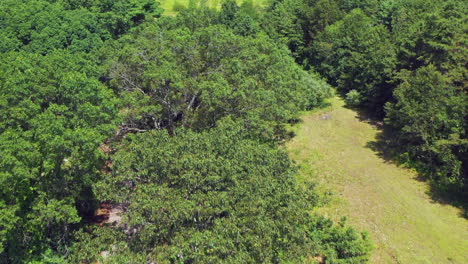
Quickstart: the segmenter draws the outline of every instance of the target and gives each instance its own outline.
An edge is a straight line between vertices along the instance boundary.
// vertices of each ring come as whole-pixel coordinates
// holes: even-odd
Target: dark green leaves
[[[115,38],[125,33],[131,28],[147,20],[160,15],[161,11],[156,1],[147,0],[95,1],[91,4],[80,1],[68,1],[65,5],[61,2],[41,0],[5,0],[0,3],[0,52],[24,50],[45,55],[55,49],[68,49],[73,52],[88,52],[102,46],[104,41],[111,38]]]
[[[177,126],[183,125],[200,130],[211,127],[223,116],[230,116],[244,119],[251,126],[267,136],[275,135],[271,129],[293,118],[298,111],[319,104],[321,100],[329,94],[330,89],[317,78],[306,73],[295,64],[284,49],[279,48],[263,35],[255,38],[242,37],[221,26],[212,26],[192,32],[187,29],[165,30],[151,25],[129,38],[125,38],[108,57],[116,59],[109,62],[112,81],[128,105],[126,124],[144,129],[167,128],[172,131]]]
[[[381,105],[387,101],[391,95],[391,89],[388,84],[392,75],[392,71],[395,65],[395,49],[385,28],[380,25],[374,25],[373,21],[358,9],[352,11],[341,20],[332,25],[327,27],[324,32],[317,36],[317,41],[314,45],[315,51],[314,57],[318,69],[321,72],[337,85],[340,90],[346,93],[352,90],[356,90],[362,95],[364,99],[362,103],[374,109],[381,110]]]
[[[430,65],[419,69],[413,74],[406,72],[402,77],[402,84],[394,91],[395,103],[389,103],[386,107],[388,115],[388,123],[398,129],[398,138],[407,151],[416,159],[424,162],[432,168],[433,177],[446,182],[454,181],[458,184],[462,184],[467,179],[463,177],[464,172],[461,162],[466,154],[466,124],[465,120],[467,113],[467,101],[466,95],[460,94],[454,86],[450,84],[449,80],[436,70],[434,66]]]
[[[366,238],[347,228],[336,228],[330,221],[327,226],[315,225],[308,212],[317,201],[306,201],[293,176],[295,170],[285,152],[274,145],[263,144],[250,136],[240,123],[227,119],[220,122],[216,128],[198,133],[185,129],[176,130],[176,136],[170,136],[166,131],[154,131],[132,136],[114,157],[114,175],[108,175],[96,187],[101,199],[117,201],[128,206],[124,215],[125,230],[132,233],[117,251],[125,249],[125,255],[144,254],[149,261],[173,262],[264,263],[292,261],[301,262],[306,256],[321,252],[339,259],[352,259],[357,256],[364,261],[368,251]],[[323,241],[333,240],[336,245],[329,244],[322,248]],[[109,259],[119,259],[124,255],[116,254]]]
[[[7,221],[3,230],[7,233],[2,243],[14,260],[29,259],[50,248],[61,250],[69,241],[69,228],[81,220],[77,206],[84,200],[91,198],[84,195],[90,189],[90,185],[97,175],[103,155],[97,148],[114,130],[113,123],[116,117],[116,100],[112,92],[104,87],[93,75],[96,66],[76,54],[71,56],[68,52],[54,52],[45,56],[23,53],[4,54],[0,68],[0,117],[0,182],[2,186],[0,197],[2,208],[7,215],[13,214],[21,219],[15,223],[15,229],[10,229]]]

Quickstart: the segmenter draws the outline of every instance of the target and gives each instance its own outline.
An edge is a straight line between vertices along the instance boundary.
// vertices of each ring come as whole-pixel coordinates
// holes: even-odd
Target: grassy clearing
[[[176,15],[179,10],[188,7],[191,1],[189,0],[160,0],[161,5],[165,11],[164,12],[165,15]],[[205,5],[210,8],[214,8],[219,9],[224,1],[222,0],[194,0],[191,2],[197,6]],[[269,0],[252,0],[256,8],[260,9],[266,7],[268,4]],[[235,0],[240,5],[245,0]]]
[[[468,221],[460,216],[460,210],[451,206],[433,202],[427,193],[429,189],[426,183],[416,180],[417,175],[414,171],[402,168],[383,159],[368,146],[374,141],[380,132],[378,128],[364,121],[360,121],[357,113],[344,107],[344,103],[341,99],[333,98],[329,107],[304,114],[302,118],[303,122],[293,128],[296,136],[287,146],[292,158],[301,165],[300,181],[312,180],[319,183],[319,190],[332,193],[331,201],[326,207],[318,209],[324,214],[337,218],[346,215],[350,224],[358,229],[369,231],[377,247],[371,259],[371,263],[468,263]]]

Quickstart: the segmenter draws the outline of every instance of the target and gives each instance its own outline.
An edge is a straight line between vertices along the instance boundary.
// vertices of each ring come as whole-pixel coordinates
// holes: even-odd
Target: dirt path
[[[330,100],[332,105],[328,108],[305,114],[302,118],[303,122],[295,127],[296,136],[287,146],[292,158],[301,165],[301,180],[319,181],[319,189],[324,192],[329,191],[333,193],[331,203],[319,211],[332,217],[348,216],[348,222],[358,229],[369,231],[377,247],[369,263],[468,263],[468,221],[459,216],[460,211],[452,206],[433,202],[427,194],[428,185],[415,179],[416,175],[413,171],[401,168],[383,159],[374,151],[368,147],[370,143],[375,142],[379,130],[374,126],[359,120],[356,112],[343,107],[344,102],[337,98]]]

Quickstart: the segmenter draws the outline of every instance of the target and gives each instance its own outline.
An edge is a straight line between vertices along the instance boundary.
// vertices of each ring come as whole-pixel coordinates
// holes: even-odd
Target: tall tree
[[[382,106],[391,96],[393,86],[388,83],[391,79],[393,70],[395,66],[395,48],[390,41],[389,35],[386,29],[381,25],[375,25],[372,19],[364,14],[360,9],[354,9],[341,20],[332,25],[328,26],[317,38],[314,49],[314,63],[319,71],[329,78],[342,92],[346,93],[352,90],[358,91],[364,98],[363,104],[382,113]]]
[[[1,58],[0,75],[0,178],[0,204],[2,212],[13,217],[0,220],[0,229],[3,233],[1,258],[14,263],[41,258],[41,254],[51,249],[63,253],[70,237],[72,226],[80,222],[81,216],[94,210],[89,203],[92,199],[91,185],[102,165],[103,154],[98,148],[114,129],[113,121],[116,116],[116,100],[112,92],[106,88],[93,76],[96,67],[82,57],[64,52],[54,52],[46,56],[23,53],[7,53]]]
[[[131,136],[113,158],[113,174],[106,177],[96,187],[101,199],[119,202],[126,206],[121,227],[108,227],[117,232],[127,233],[105,249],[113,253],[105,260],[134,262],[143,256],[147,262],[173,263],[178,262],[203,263],[260,263],[301,262],[308,256],[324,254],[332,261],[342,262],[363,261],[368,257],[369,244],[366,236],[316,216],[309,215],[308,211],[317,201],[307,188],[309,200],[303,196],[305,190],[298,186],[293,176],[295,169],[284,150],[270,144],[261,143],[244,129],[242,123],[235,122],[228,118],[218,122],[218,127],[199,133],[184,129],[177,129],[177,136],[171,136],[165,131],[153,131]],[[94,249],[86,247],[90,240],[84,240],[77,248],[87,249],[76,251],[78,261],[93,261],[98,254],[88,254]]]
[[[420,68],[414,72],[401,72],[402,84],[394,91],[395,102],[389,103],[386,107],[388,117],[387,122],[397,129],[399,144],[416,160],[424,162],[433,178],[444,184],[455,184],[459,186],[466,185],[467,152],[468,144],[466,137],[467,97],[450,83],[449,79],[437,71],[435,66],[429,65]]]
[[[227,115],[244,119],[249,127],[270,136],[281,130],[282,124],[293,118],[298,111],[317,104],[329,94],[330,88],[297,66],[287,52],[273,43],[265,36],[258,36],[254,38],[239,36],[222,26],[212,26],[192,32],[186,29],[162,30],[153,25],[139,31],[120,42],[108,57],[113,59],[109,61],[111,84],[119,90],[127,105],[126,125],[130,127],[142,129],[155,129],[167,128],[172,131],[176,126],[183,125],[200,130],[214,126],[216,121]]]

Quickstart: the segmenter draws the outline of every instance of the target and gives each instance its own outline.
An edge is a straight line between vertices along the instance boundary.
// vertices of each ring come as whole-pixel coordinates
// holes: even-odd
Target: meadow
[[[317,188],[324,194],[329,194],[330,202],[323,208],[318,208],[319,212],[333,218],[338,218],[344,215],[348,217],[348,222],[358,229],[369,231],[376,247],[369,263],[468,263],[468,255],[466,251],[468,247],[468,221],[460,216],[461,211],[452,206],[433,201],[427,193],[429,189],[427,183],[418,180],[418,175],[412,170],[399,167],[390,160],[384,158],[379,151],[373,147],[383,131],[354,111],[344,107],[342,99],[332,98],[328,107],[306,113],[302,117],[302,123],[293,127],[296,136],[287,146],[291,156],[300,166],[300,181],[311,181],[319,183]]]
[[[210,8],[219,9],[224,1],[220,0],[162,0],[158,2],[160,2],[163,9],[165,15],[171,15],[171,16],[175,15],[180,11],[192,5],[199,6],[206,6]],[[260,9],[266,7],[268,4],[269,0],[252,0],[254,7]],[[242,0],[235,1],[240,5],[246,1]]]

